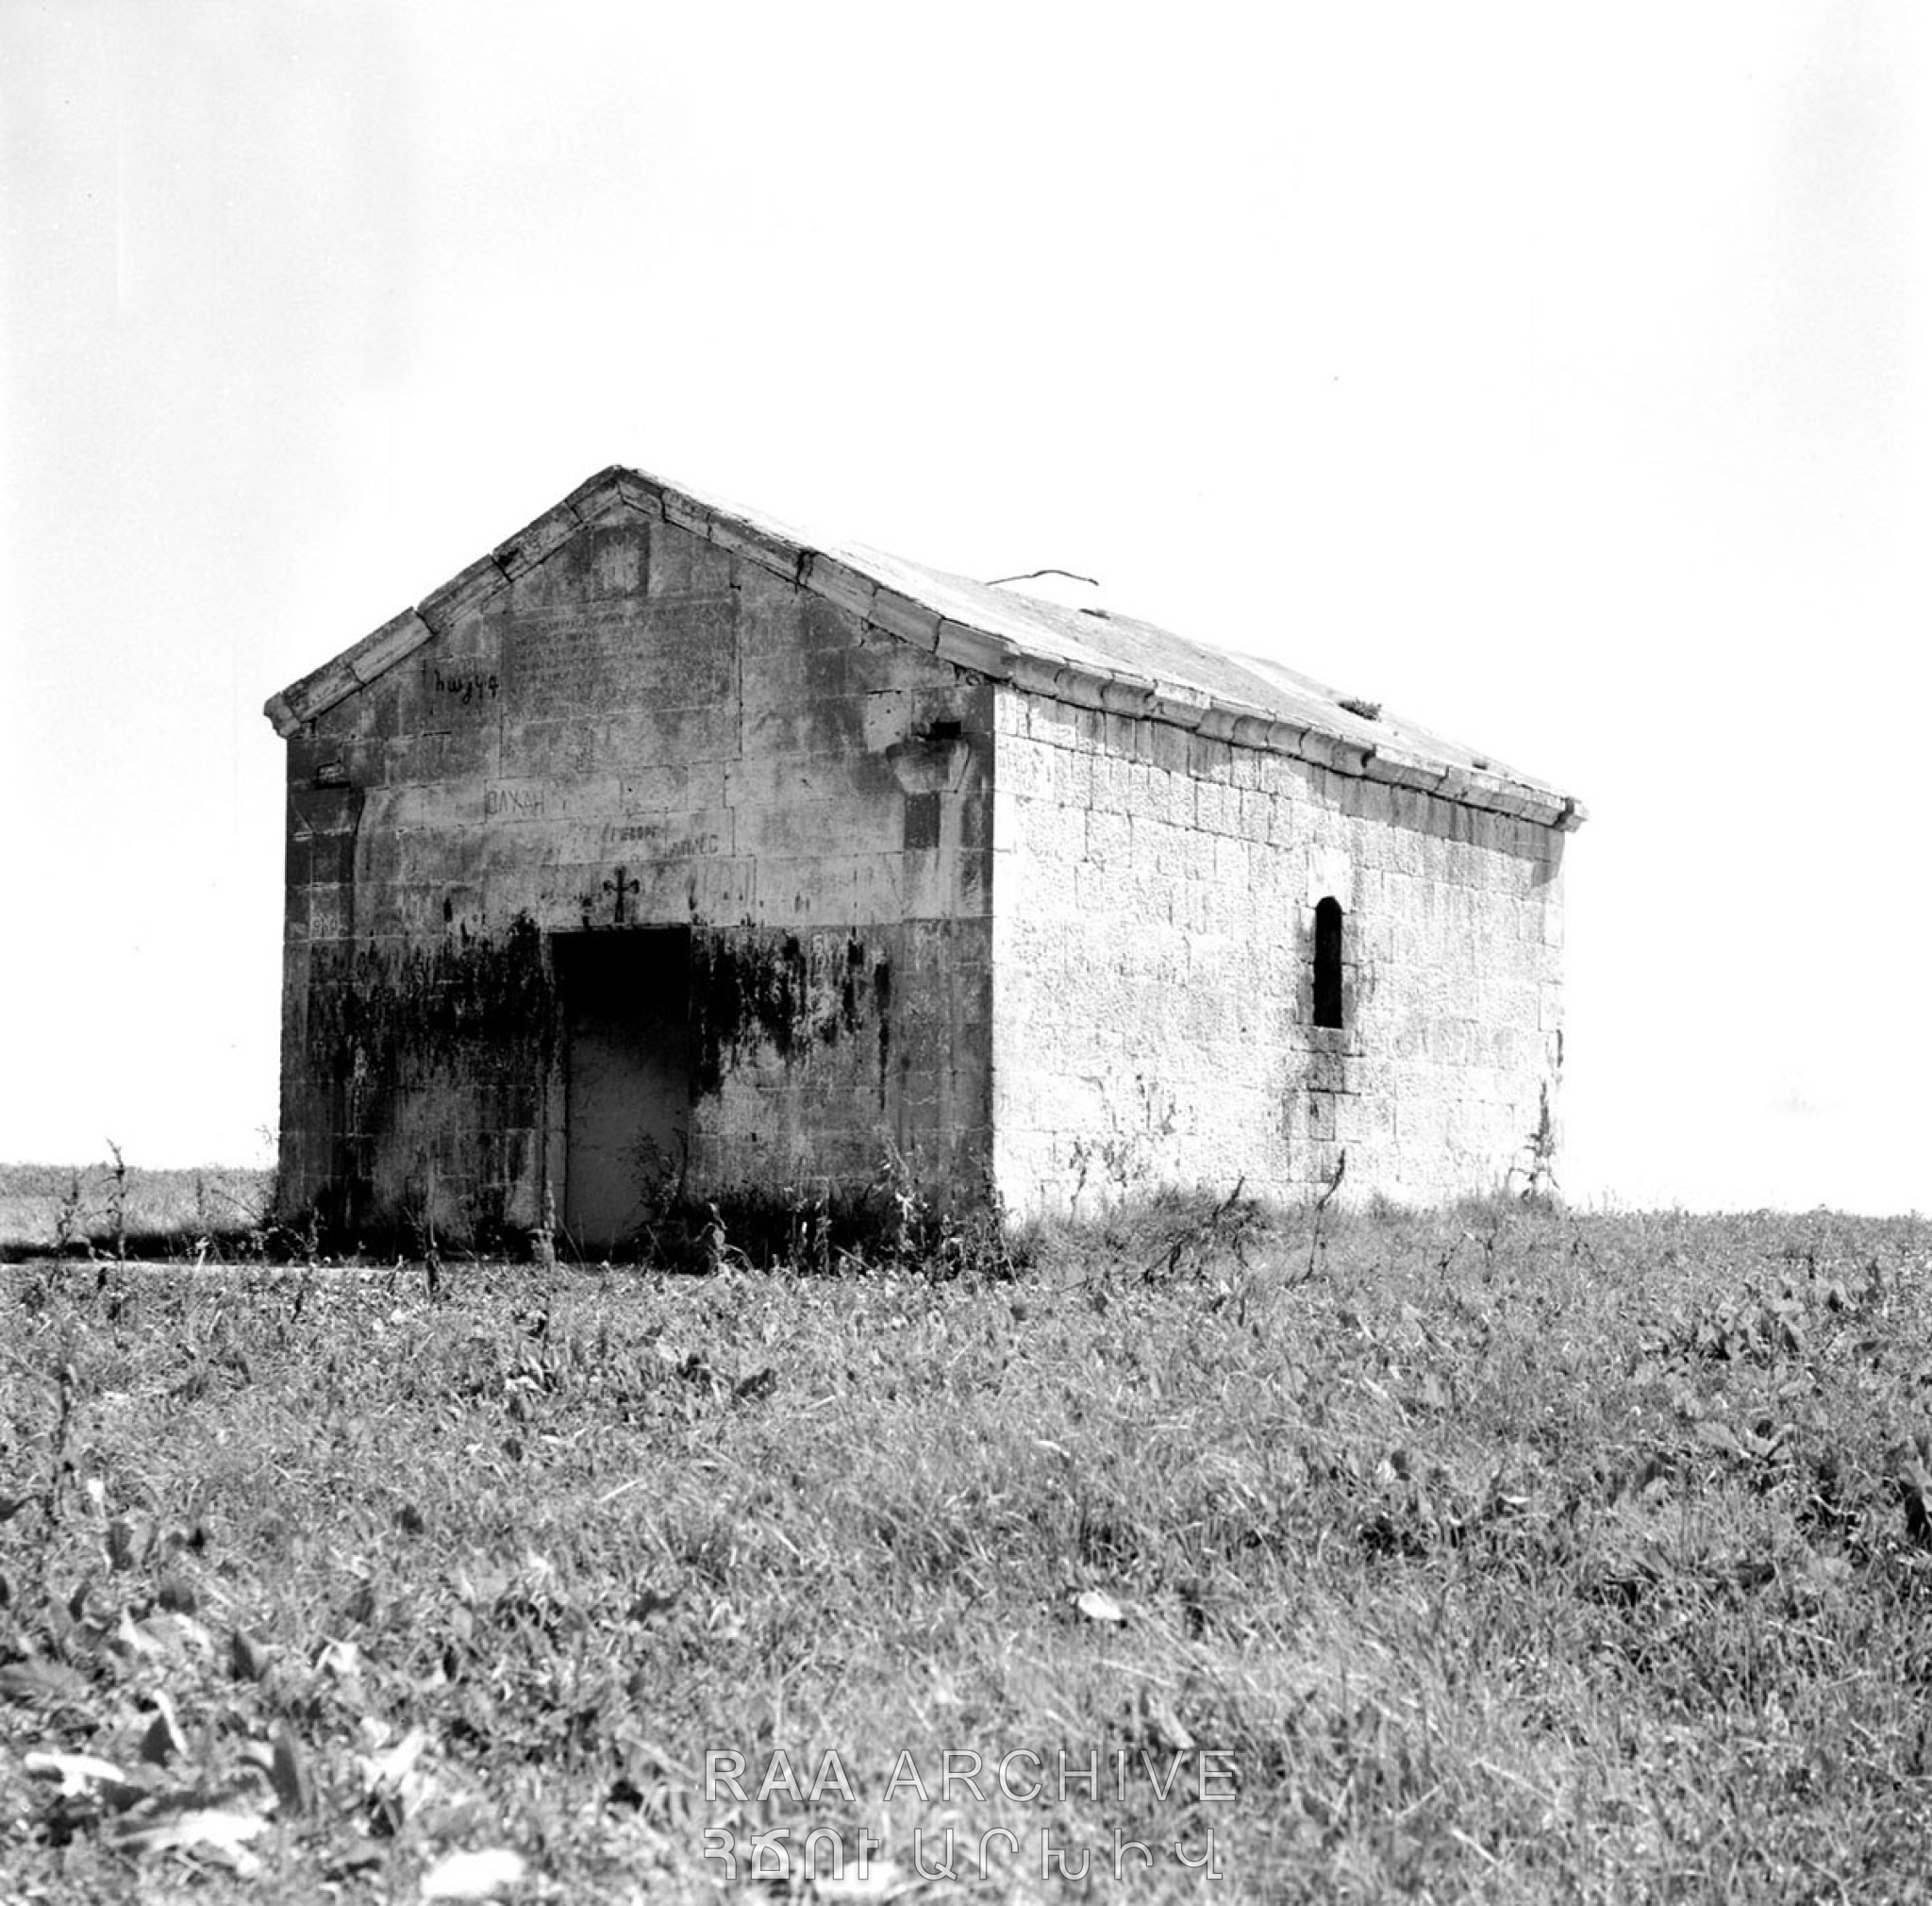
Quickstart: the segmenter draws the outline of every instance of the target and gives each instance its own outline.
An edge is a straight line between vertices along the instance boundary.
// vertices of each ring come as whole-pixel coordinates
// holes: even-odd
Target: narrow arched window
[[[1313,1005],[1315,1026],[1340,1028],[1343,1022],[1342,960],[1343,916],[1340,902],[1331,895],[1320,899],[1315,910]]]

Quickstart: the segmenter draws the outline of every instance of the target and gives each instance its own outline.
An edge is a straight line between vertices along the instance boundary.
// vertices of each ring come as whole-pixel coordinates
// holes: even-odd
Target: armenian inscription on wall
[[[625,821],[609,826],[605,831],[605,840],[613,849],[622,848],[636,857],[657,861],[714,857],[730,849],[732,816],[726,810]]]
[[[581,608],[525,611],[507,648],[506,691],[525,714],[602,714],[620,710],[703,706],[726,699],[732,691],[735,672],[732,597],[726,594],[651,601],[646,613],[630,607],[587,619]]]
[[[563,817],[571,811],[572,802],[567,790],[554,782],[530,777],[495,782],[485,789],[484,809],[486,819],[530,820]]]
[[[502,671],[491,665],[465,658],[423,662],[420,669],[417,714],[423,726],[431,728],[475,722],[478,717],[492,717],[501,709],[504,687]]]

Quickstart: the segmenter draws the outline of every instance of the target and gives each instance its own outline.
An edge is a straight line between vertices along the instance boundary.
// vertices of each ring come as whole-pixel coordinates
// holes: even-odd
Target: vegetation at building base
[[[0,1165],[0,1261],[25,1262],[48,1255],[92,1262],[362,1265],[452,1260],[479,1265],[487,1257],[703,1272],[732,1264],[832,1274],[882,1262],[917,1265],[930,1273],[995,1266],[1010,1262],[1012,1247],[997,1199],[978,1195],[953,1208],[940,1204],[924,1189],[914,1162],[890,1147],[872,1182],[848,1191],[738,1186],[703,1197],[684,1195],[675,1181],[642,1176],[632,1228],[615,1248],[593,1249],[562,1229],[528,1229],[465,1209],[457,1239],[439,1229],[425,1196],[391,1218],[352,1229],[329,1224],[319,1212],[280,1210],[275,1170],[208,1167],[157,1170],[131,1166],[110,1142],[110,1161],[88,1166]],[[478,1238],[503,1247],[491,1254],[478,1247]]]
[[[419,1266],[162,1268],[43,1261],[0,1270],[0,1887],[55,1902],[110,1897],[609,1899],[829,1898],[1904,1898],[1924,1895],[1932,1800],[1924,1701],[1932,1651],[1932,1236],[1919,1221],[1565,1214],[1506,1204],[1435,1214],[1275,1214],[1215,1198],[1162,1204],[1034,1241],[1024,1262],[839,1260],[829,1275],[746,1267],[725,1248],[704,1276],[448,1264],[433,1294]],[[851,1857],[842,1879],[798,1879],[810,1831]],[[775,1887],[752,1881],[752,1836],[768,1840]],[[707,1755],[741,1756],[734,1795]]]

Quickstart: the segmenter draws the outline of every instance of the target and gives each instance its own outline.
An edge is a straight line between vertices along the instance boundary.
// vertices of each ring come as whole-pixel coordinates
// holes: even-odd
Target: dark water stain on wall
[[[883,959],[868,971],[866,946],[855,938],[842,941],[755,929],[698,933],[692,945],[691,1003],[695,1085],[700,1095],[717,1092],[727,1070],[755,1047],[763,1046],[786,1063],[814,1044],[828,1045],[854,1035],[874,1012],[883,1020],[890,1003],[890,966]]]
[[[558,1049],[558,1012],[542,936],[527,917],[519,917],[504,934],[489,938],[462,931],[437,944],[392,952],[374,944],[319,945],[312,951],[305,1051],[310,1078],[325,1083],[333,1103],[327,1128],[336,1137],[330,1214],[337,1222],[354,1227],[378,1216],[375,1179],[379,1143],[392,1129],[397,1108],[408,1095],[443,1095],[461,1114],[437,1121],[460,1138],[465,1174],[504,1203],[511,1178],[528,1167],[530,1136],[541,1123],[541,1094]]]
[[[555,1045],[556,1000],[541,934],[527,917],[520,917],[504,935],[487,937],[461,931],[430,947],[415,946],[391,954],[372,944],[357,949],[348,944],[317,947],[311,966],[311,1004],[308,1028],[308,1059],[322,1076],[341,1076],[346,1070],[391,1082],[412,1082],[457,1049],[485,1042],[525,1057],[534,1041],[546,1060]]]

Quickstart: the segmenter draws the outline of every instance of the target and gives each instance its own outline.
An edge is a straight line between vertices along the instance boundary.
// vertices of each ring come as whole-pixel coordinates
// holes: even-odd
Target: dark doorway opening
[[[579,1249],[607,1249],[636,1234],[655,1206],[681,1192],[687,1164],[692,1095],[691,1058],[691,933],[687,928],[584,931],[554,937],[551,950],[564,1017],[565,1109],[562,1225]]]
[[[1313,1010],[1314,1023],[1317,1028],[1340,1028],[1343,1023],[1342,948],[1343,913],[1338,899],[1327,895],[1319,901],[1315,910]]]

